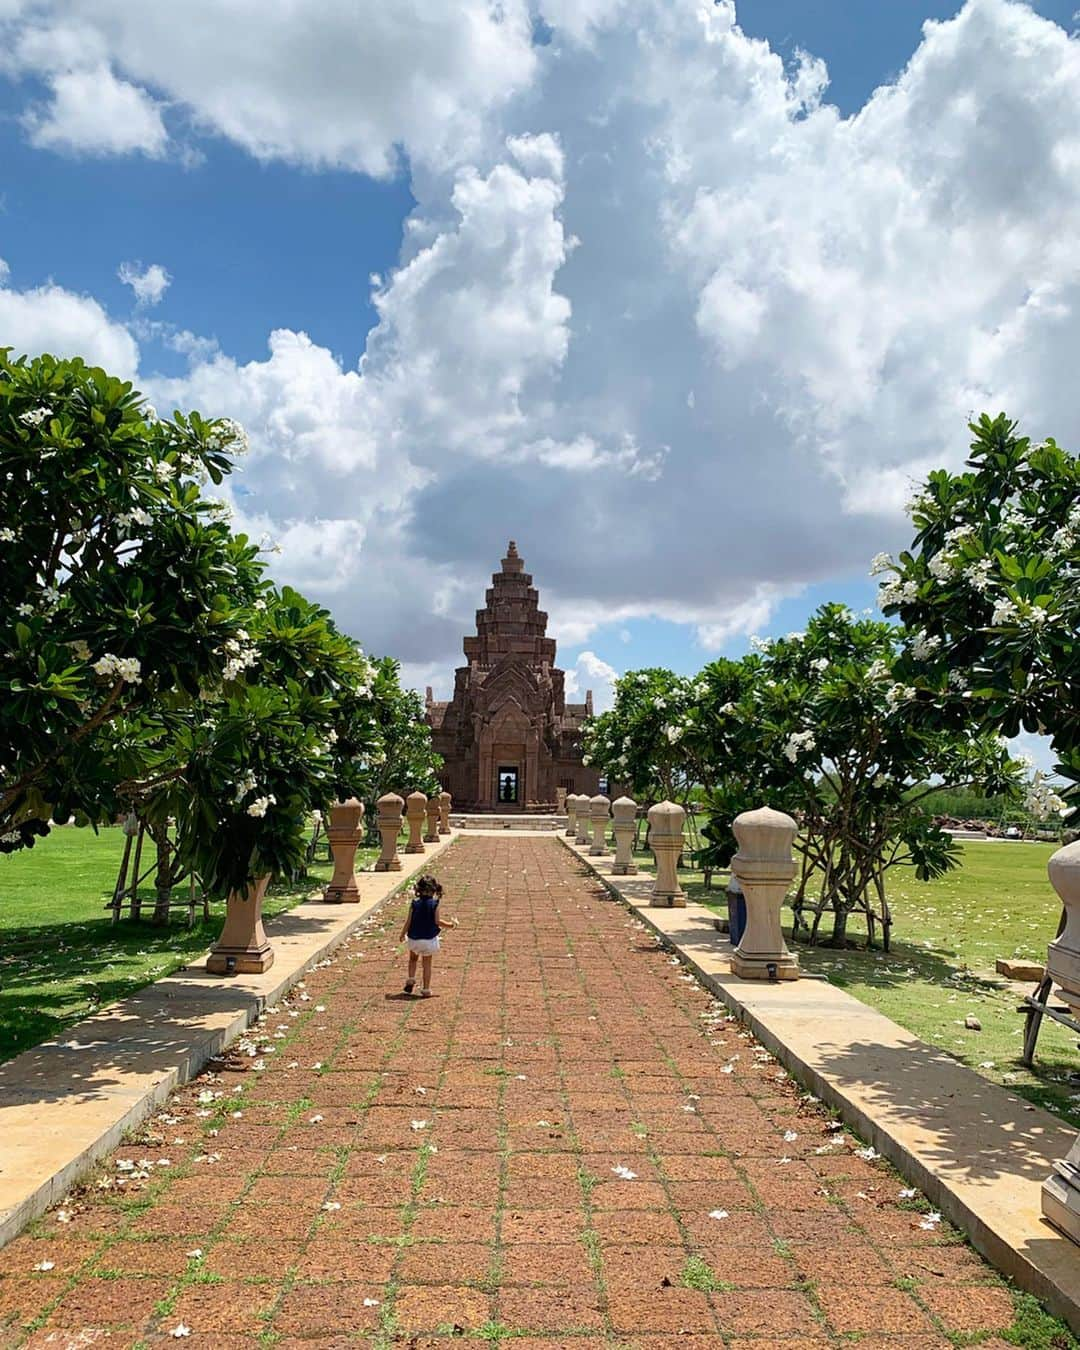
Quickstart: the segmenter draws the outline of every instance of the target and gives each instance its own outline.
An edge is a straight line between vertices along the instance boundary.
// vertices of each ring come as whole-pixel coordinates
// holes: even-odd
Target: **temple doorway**
[[[520,803],[519,771],[517,766],[500,766],[497,772],[497,799],[499,807],[515,806]]]

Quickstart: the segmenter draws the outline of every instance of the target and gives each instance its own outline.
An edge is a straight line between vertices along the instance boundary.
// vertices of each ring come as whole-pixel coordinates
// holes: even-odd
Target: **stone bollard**
[[[576,793],[570,793],[566,799],[566,809],[568,821],[565,833],[566,837],[576,840],[577,830],[577,814],[581,797]]]
[[[576,845],[588,845],[590,841],[590,808],[591,798],[587,795],[581,794],[578,799],[576,820],[577,824],[577,833],[575,839]]]
[[[375,865],[375,870],[381,872],[402,870],[402,863],[397,851],[397,842],[401,827],[404,799],[395,793],[388,793],[378,799],[377,806],[377,822],[382,844],[382,851]]]
[[[683,849],[683,828],[686,814],[684,809],[676,803],[665,801],[651,807],[648,812],[649,840],[656,862],[656,878],[651,894],[651,905],[666,907],[686,907],[686,898],[678,879],[678,861]]]
[[[271,876],[267,874],[253,881],[242,893],[232,892],[227,896],[225,921],[220,938],[208,956],[206,964],[207,972],[224,975],[262,974],[274,964],[274,954],[263,923],[263,900]]]
[[[334,861],[334,872],[323,898],[326,903],[351,903],[360,901],[359,885],[355,870],[355,855],[362,836],[362,826],[365,810],[363,803],[353,797],[343,802],[335,802],[330,809],[327,834]]]
[[[424,844],[439,842],[439,801],[438,796],[433,796],[427,799],[426,808],[426,814],[427,828],[423,838]]]
[[[739,847],[731,862],[731,870],[743,891],[746,907],[746,927],[732,958],[731,971],[741,978],[768,980],[796,980],[800,975],[798,964],[787,948],[781,929],[780,914],[782,904],[796,869],[791,847],[799,827],[790,816],[767,807],[743,813],[734,820],[733,829]]]
[[[406,854],[425,853],[422,837],[422,832],[427,806],[427,798],[424,793],[417,791],[410,794],[406,800],[406,818],[409,829],[409,837],[405,850]]]
[[[1080,842],[1075,842],[1056,851],[1049,860],[1048,872],[1051,883],[1063,903],[1065,916],[1064,926],[1059,936],[1049,944],[1046,970],[1057,986],[1073,1017],[1080,1017]],[[1046,1219],[1074,1242],[1080,1244],[1080,1135],[1067,1157],[1054,1165],[1054,1172],[1042,1186],[1042,1211]]]
[[[447,791],[443,791],[438,795],[439,811],[439,835],[447,835],[451,833],[450,820],[450,813],[452,801],[452,795]]]
[[[612,804],[612,812],[614,820],[612,828],[615,841],[615,856],[612,872],[617,875],[635,875],[637,870],[632,851],[636,825],[637,805],[630,797],[622,796]]]
[[[610,800],[602,794],[598,794],[590,800],[589,811],[592,827],[592,844],[588,855],[598,857],[607,855],[606,833],[608,821],[610,817]]]

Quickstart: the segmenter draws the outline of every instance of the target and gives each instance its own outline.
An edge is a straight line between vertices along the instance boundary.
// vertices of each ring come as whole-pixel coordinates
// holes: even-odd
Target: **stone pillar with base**
[[[426,808],[426,814],[427,828],[422,840],[426,844],[439,842],[439,800],[437,796],[433,796],[427,799]]]
[[[405,854],[415,854],[425,852],[422,836],[422,832],[426,813],[427,797],[423,792],[415,791],[406,798],[405,814],[409,830],[409,836],[405,850]]]
[[[684,846],[683,831],[686,814],[684,808],[672,801],[664,801],[651,807],[648,812],[649,840],[656,862],[656,877],[651,894],[650,905],[662,907],[686,907],[686,898],[678,880],[678,862]]]
[[[568,821],[564,836],[576,840],[577,830],[577,815],[581,798],[578,793],[569,793],[566,799],[566,809]]]
[[[1048,861],[1048,872],[1051,883],[1064,904],[1065,920],[1062,933],[1048,945],[1047,970],[1074,1018],[1080,1018],[1080,840],[1057,850]],[[1067,1157],[1054,1164],[1054,1172],[1042,1186],[1042,1211],[1046,1219],[1074,1242],[1080,1244],[1080,1135]]]
[[[575,839],[575,843],[582,846],[590,844],[590,822],[591,800],[588,795],[580,794],[578,800],[576,823],[577,833]]]
[[[397,842],[401,827],[404,802],[402,797],[394,793],[388,793],[378,799],[377,806],[377,821],[381,839],[382,848],[380,856],[375,865],[375,871],[380,872],[402,870],[402,863],[397,851]]]
[[[243,893],[231,892],[227,898],[225,923],[219,940],[208,957],[206,967],[208,972],[222,975],[245,974],[262,974],[274,964],[274,953],[265,930],[262,914],[263,899],[271,877],[267,874],[251,883]]]
[[[334,872],[323,898],[326,903],[354,903],[360,900],[358,879],[355,870],[355,857],[362,835],[362,824],[365,811],[363,803],[353,797],[343,802],[335,802],[330,809],[327,834],[334,863]]]
[[[798,964],[787,948],[781,929],[780,916],[781,906],[797,869],[791,848],[799,827],[792,817],[767,807],[743,813],[734,820],[733,829],[739,847],[731,862],[731,870],[743,890],[746,906],[746,927],[732,958],[731,970],[739,978],[769,980],[796,980],[800,975]]]
[[[610,799],[601,793],[591,798],[589,805],[589,811],[592,827],[592,843],[588,855],[597,857],[606,855],[608,851],[606,840],[607,823],[610,817]]]
[[[624,796],[615,800],[612,806],[613,824],[612,829],[615,840],[615,856],[612,872],[617,875],[633,875],[638,872],[632,851],[636,825],[637,803],[628,797]]]
[[[450,813],[452,801],[452,795],[447,791],[443,791],[438,795],[439,813],[439,835],[447,835],[451,833],[450,820]]]

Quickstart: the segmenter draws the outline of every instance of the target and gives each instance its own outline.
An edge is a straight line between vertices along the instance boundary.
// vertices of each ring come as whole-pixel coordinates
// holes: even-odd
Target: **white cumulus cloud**
[[[187,135],[220,134],[256,156],[386,175],[401,163],[415,199],[397,265],[373,283],[377,319],[357,370],[295,330],[274,331],[266,358],[242,363],[196,334],[175,335],[190,361],[181,379],[144,378],[155,402],[235,415],[250,429],[254,452],[231,491],[242,521],[283,541],[277,571],[320,594],[373,649],[397,651],[418,673],[451,666],[508,536],[516,536],[563,647],[590,646],[597,628],[647,617],[691,625],[701,646],[713,651],[766,624],[780,601],[821,583],[864,577],[869,557],[910,537],[898,509],[912,479],[965,456],[968,413],[1006,408],[1033,433],[1080,445],[1073,361],[1080,330],[1080,42],[1017,0],[968,0],[951,21],[929,24],[905,69],[849,118],[828,103],[827,71],[811,52],[790,63],[741,31],[731,0],[537,0],[546,40],[534,44],[524,0],[433,6],[329,0],[307,6],[193,0],[181,9],[108,0],[39,0],[0,19],[4,69],[44,80],[103,68],[142,93]],[[93,301],[50,286],[33,293],[0,289],[0,316],[32,346],[54,332],[113,353],[122,373],[135,365],[134,339]]]
[[[172,280],[166,269],[160,264],[151,264],[143,268],[140,263],[125,262],[120,265],[118,272],[119,279],[126,285],[130,286],[138,304],[149,306],[159,304]]]
[[[47,352],[59,357],[81,356],[90,363],[100,365],[116,376],[127,379],[133,378],[137,372],[139,355],[137,343],[125,326],[111,318],[101,304],[93,298],[77,294],[52,283],[22,291],[8,286],[6,268],[0,267],[0,330],[4,335],[4,344],[12,347],[16,354]]]
[[[154,89],[199,129],[226,137],[261,159],[281,159],[313,167],[341,167],[383,176],[397,168],[399,146],[411,156],[439,163],[468,156],[482,138],[485,116],[531,80],[536,61],[526,0],[457,0],[452,4],[429,4],[419,0],[316,0],[302,5],[283,0],[185,0],[184,5],[130,3],[126,0],[38,0],[31,4],[0,8],[0,33],[9,69],[41,73],[52,88],[52,104],[30,116],[31,133],[39,144],[94,153],[162,152],[167,138]]]
[[[160,157],[165,151],[168,137],[159,106],[147,91],[116,76],[108,66],[97,65],[90,68],[47,72],[44,77],[49,90],[49,100],[32,104],[23,114],[22,122],[32,143],[36,146],[73,154],[101,155],[140,152],[153,157]]]

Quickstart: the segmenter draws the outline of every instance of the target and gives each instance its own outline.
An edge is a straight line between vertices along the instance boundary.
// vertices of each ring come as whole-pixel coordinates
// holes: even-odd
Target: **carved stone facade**
[[[452,795],[455,810],[504,812],[555,811],[559,790],[593,795],[599,790],[599,774],[582,764],[581,732],[592,711],[591,690],[582,704],[567,704],[564,694],[564,672],[555,666],[556,642],[546,636],[547,614],[538,608],[538,594],[512,540],[499,572],[494,573],[484,609],[477,611],[477,633],[464,639],[465,666],[457,669],[453,699],[438,703],[427,690],[427,720],[432,728],[434,747],[443,758],[442,784]]]

